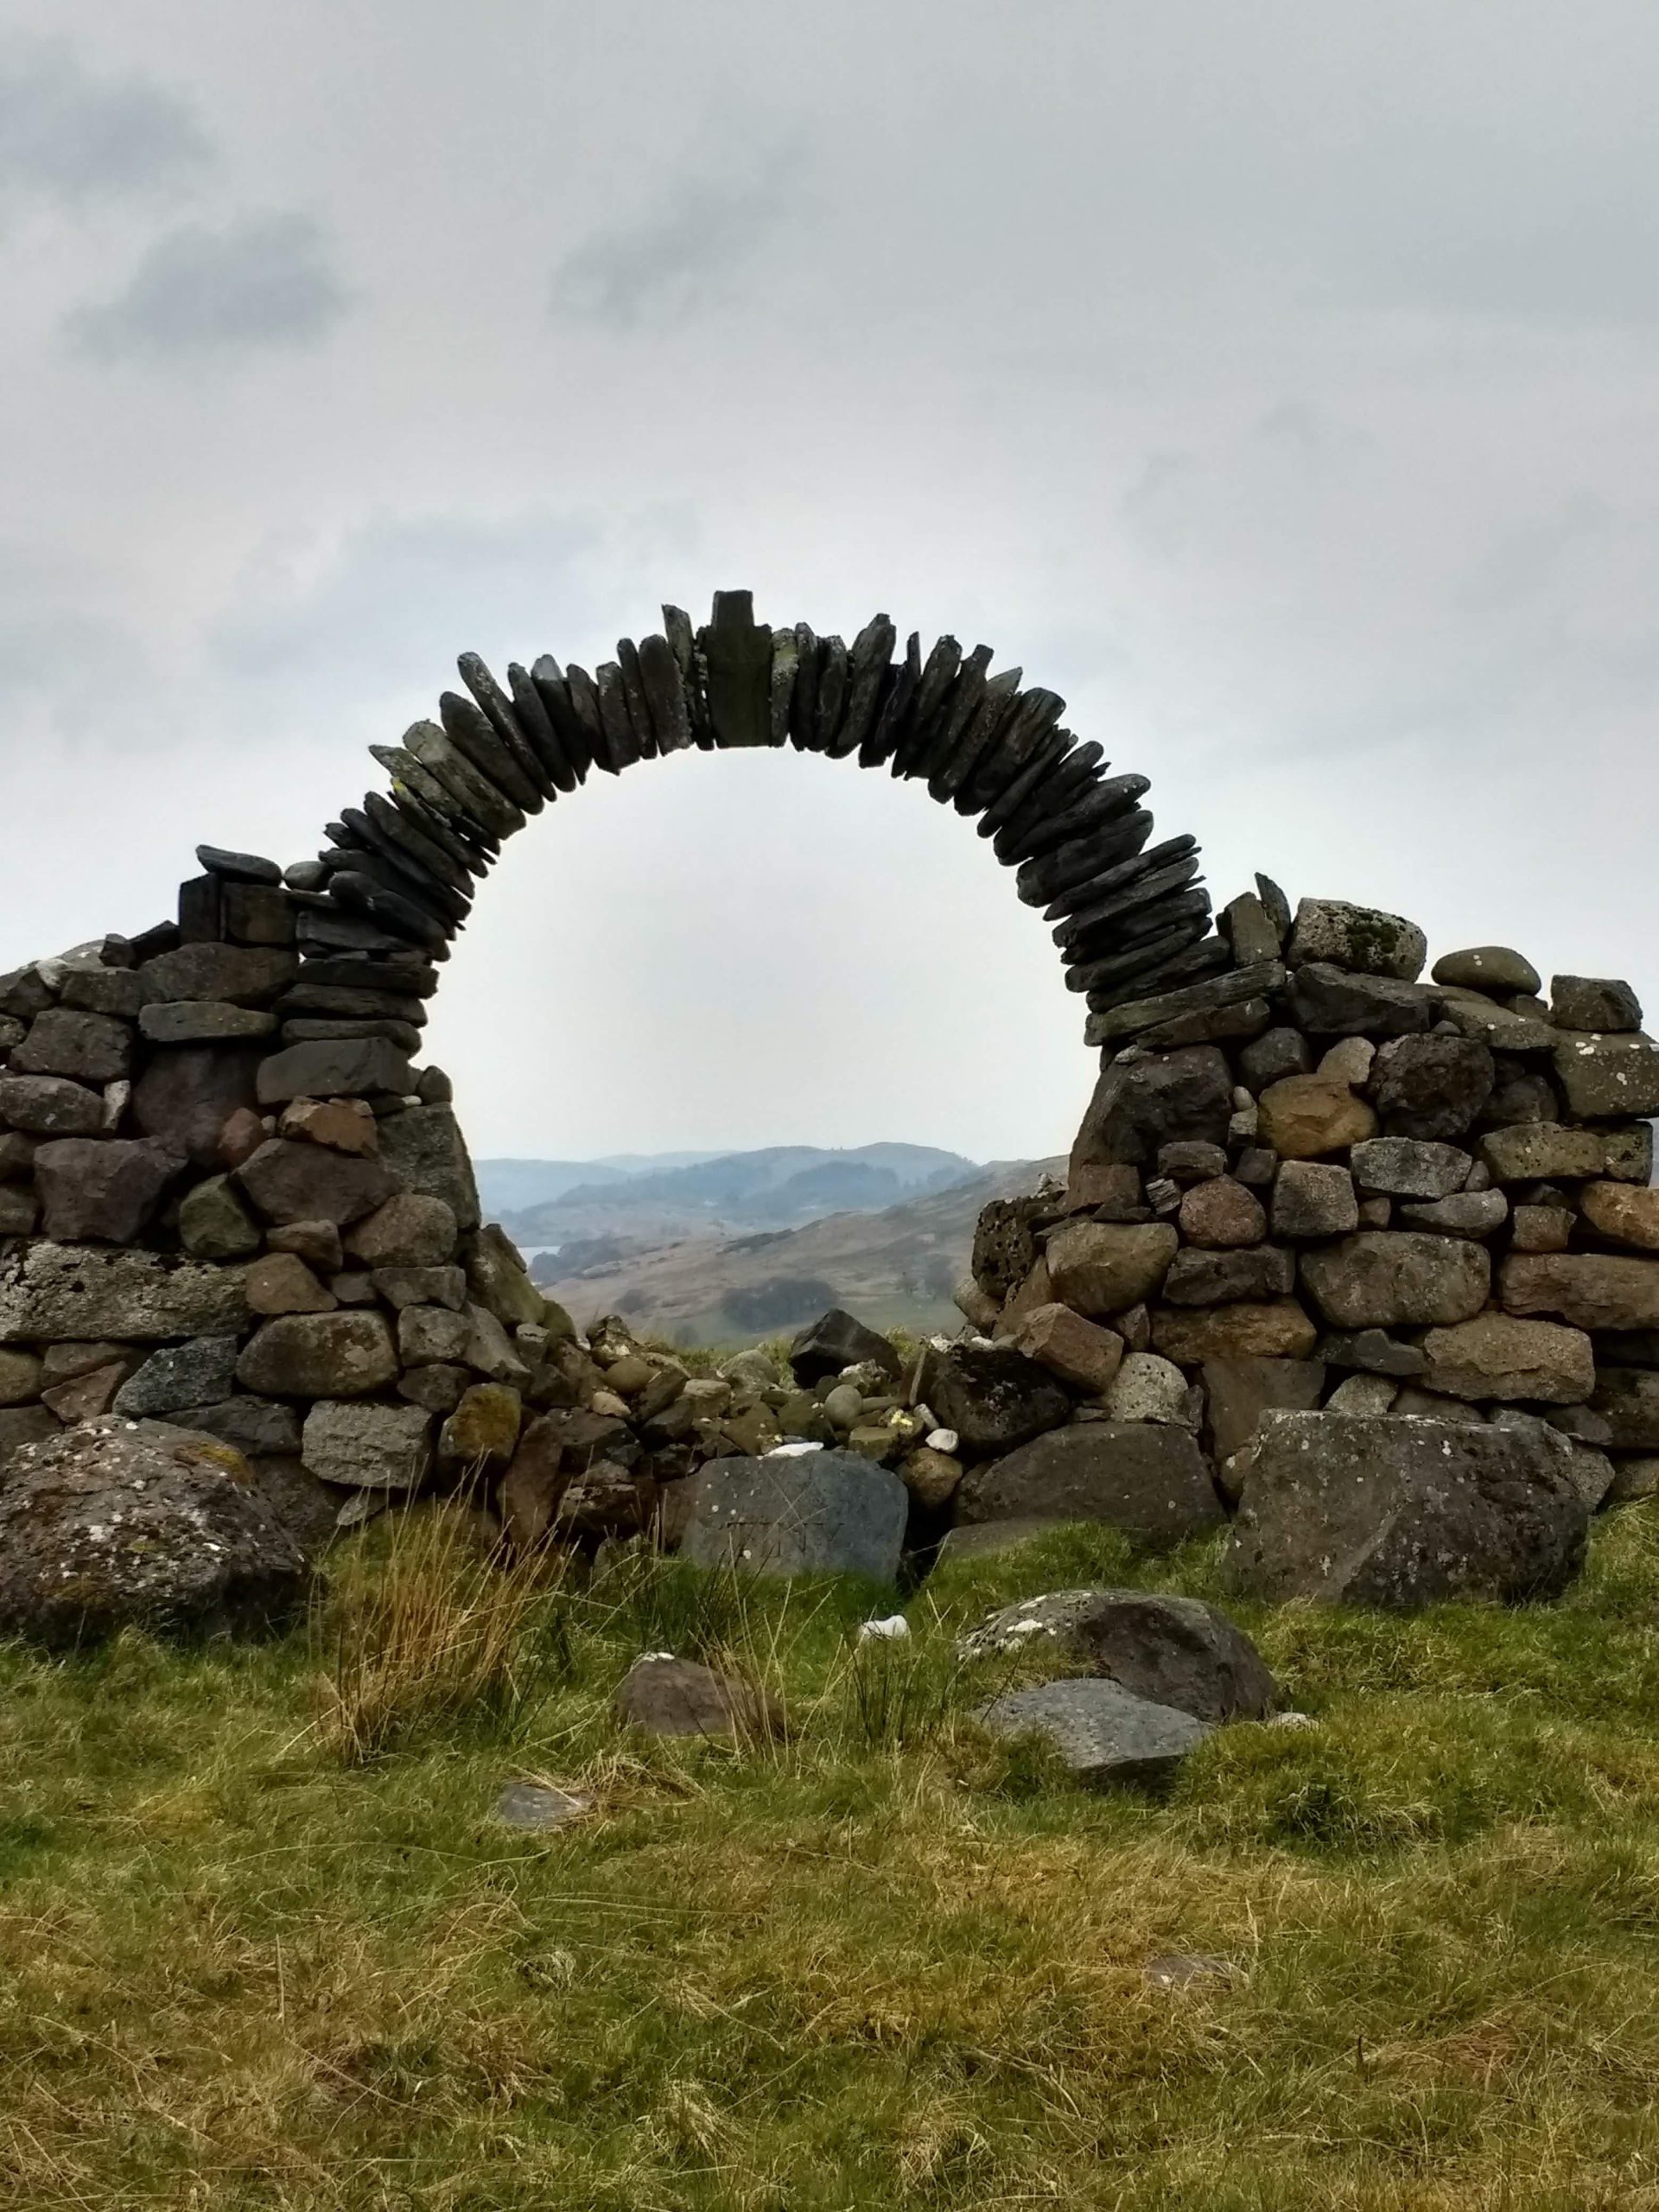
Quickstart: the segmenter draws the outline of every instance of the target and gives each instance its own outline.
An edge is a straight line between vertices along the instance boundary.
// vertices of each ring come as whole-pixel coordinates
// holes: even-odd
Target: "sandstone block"
[[[250,1265],[246,1277],[246,1296],[251,1311],[264,1317],[324,1313],[333,1310],[338,1302],[302,1258],[291,1253],[274,1252],[264,1255]]]
[[[264,1321],[241,1353],[237,1372],[241,1387],[261,1395],[321,1399],[346,1398],[365,1395],[394,1381],[398,1364],[388,1325],[378,1313],[361,1310],[286,1315]]]
[[[1014,1342],[1021,1352],[1075,1387],[1098,1395],[1111,1384],[1124,1355],[1123,1339],[1114,1332],[1102,1327],[1056,1301],[1036,1308],[1026,1316]]]
[[[1224,1249],[1260,1244],[1267,1231],[1267,1217],[1262,1205],[1250,1191],[1223,1173],[1213,1179],[1197,1183],[1184,1192],[1178,1216],[1179,1233],[1189,1243],[1207,1249]]]
[[[379,1125],[368,1104],[359,1097],[302,1097],[295,1099],[283,1109],[278,1125],[278,1135],[284,1138],[308,1140],[351,1155],[374,1155],[379,1151]]]
[[[1309,1410],[1319,1405],[1325,1378],[1325,1364],[1319,1359],[1243,1357],[1208,1359],[1200,1370],[1205,1403],[1205,1438],[1216,1465],[1217,1484],[1230,1500],[1237,1495],[1227,1463],[1253,1435],[1263,1414],[1272,1408]]]
[[[1640,1188],[1625,1183],[1591,1182],[1585,1185],[1580,1195],[1580,1209],[1585,1221],[1600,1235],[1613,1242],[1647,1250],[1659,1250],[1659,1188]]]
[[[1659,1327],[1659,1260],[1613,1255],[1562,1252],[1558,1254],[1512,1254],[1499,1268],[1499,1294],[1505,1310],[1518,1314],[1551,1314],[1573,1325],[1587,1330],[1640,1330]]]
[[[1491,1285],[1491,1262],[1484,1248],[1477,1243],[1410,1231],[1362,1230],[1335,1246],[1306,1252],[1301,1262],[1302,1282],[1326,1319],[1341,1329],[1449,1325],[1472,1319],[1484,1305]]]
[[[1429,1331],[1422,1344],[1428,1363],[1425,1382],[1429,1390],[1469,1400],[1520,1400],[1558,1403],[1583,1402],[1595,1387],[1595,1368],[1591,1340],[1582,1330],[1485,1312],[1465,1323]]]
[[[1152,1340],[1156,1351],[1185,1368],[1217,1359],[1254,1357],[1306,1358],[1314,1351],[1319,1332],[1297,1300],[1288,1297],[1262,1303],[1237,1302],[1193,1309],[1159,1308],[1152,1315]]]
[[[1575,1179],[1599,1175],[1603,1170],[1604,1144],[1597,1131],[1539,1121],[1489,1131],[1478,1142],[1478,1157],[1497,1184]]]
[[[1130,1307],[1155,1294],[1179,1245],[1177,1231],[1167,1224],[1120,1224],[1090,1221],[1067,1222],[1050,1236],[1045,1253],[1055,1299],[1087,1316],[1099,1316]]]
[[[1514,1250],[1525,1253],[1562,1253],[1567,1249],[1574,1217],[1566,1208],[1556,1205],[1516,1205],[1512,1216],[1511,1239]]]
[[[1286,1077],[1267,1087],[1259,1099],[1259,1131],[1262,1141],[1285,1160],[1314,1159],[1345,1149],[1375,1136],[1377,1122],[1372,1109],[1346,1085],[1317,1075]]]
[[[1192,1246],[1181,1249],[1171,1264],[1162,1286],[1162,1296],[1170,1306],[1192,1306],[1274,1300],[1287,1295],[1294,1288],[1296,1264],[1294,1254],[1285,1248],[1264,1244],[1234,1251],[1206,1251]]]
[[[300,1222],[271,1226],[265,1241],[272,1252],[295,1255],[321,1276],[338,1274],[345,1262],[340,1229],[335,1224],[325,1222]]]

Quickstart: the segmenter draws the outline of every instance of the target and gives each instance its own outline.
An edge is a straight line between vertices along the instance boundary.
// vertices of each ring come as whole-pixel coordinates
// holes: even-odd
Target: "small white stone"
[[[908,1639],[911,1632],[909,1622],[901,1613],[888,1617],[871,1618],[859,1624],[856,1639],[861,1644],[872,1640],[900,1641]]]

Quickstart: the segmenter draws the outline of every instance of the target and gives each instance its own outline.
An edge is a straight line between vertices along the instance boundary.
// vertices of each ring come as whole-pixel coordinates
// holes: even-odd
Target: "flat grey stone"
[[[707,1464],[698,1474],[682,1542],[682,1555],[696,1564],[773,1575],[817,1572],[855,1573],[890,1583],[896,1576],[908,1512],[908,1493],[899,1477],[855,1452],[824,1450],[807,1454],[716,1459]]]
[[[116,1414],[135,1418],[160,1418],[211,1405],[229,1396],[233,1387],[238,1342],[233,1335],[217,1335],[160,1349],[150,1355],[118,1390],[111,1408]]]
[[[1235,1718],[1263,1719],[1276,1703],[1276,1685],[1252,1642],[1219,1610],[1195,1599],[1129,1589],[1091,1588],[1049,1592],[1001,1608],[961,1641],[960,1654],[969,1660],[1016,1654],[1050,1653],[1068,1674],[1080,1668],[1136,1696],[1185,1712],[1213,1725]]]
[[[1162,1782],[1173,1776],[1185,1756],[1213,1731],[1189,1713],[1135,1696],[1106,1680],[1074,1678],[1003,1694],[980,1710],[976,1717],[993,1733],[1010,1739],[1034,1734],[1046,1741],[1079,1782],[1092,1787]]]
[[[578,1821],[593,1809],[594,1800],[589,1796],[544,1785],[518,1782],[505,1785],[493,1807],[493,1817],[499,1823],[520,1831],[542,1833],[555,1832]]]
[[[202,1263],[156,1253],[44,1243],[31,1243],[0,1263],[0,1344],[81,1341],[96,1338],[127,1343],[225,1333],[245,1328],[251,1318],[246,1300],[245,1267]]]

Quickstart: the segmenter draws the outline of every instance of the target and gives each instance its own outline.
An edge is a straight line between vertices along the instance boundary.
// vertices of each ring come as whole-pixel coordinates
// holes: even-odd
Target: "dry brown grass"
[[[349,1554],[312,1626],[317,1660],[313,1691],[315,1728],[321,1743],[350,1764],[375,1760],[435,1726],[482,1719],[499,1720],[522,1712],[546,1665],[546,1643],[531,1649],[537,1624],[557,1620],[554,1605],[565,1570],[564,1555],[546,1550],[507,1556],[490,1548],[463,1505],[426,1505],[391,1517],[384,1541]]]

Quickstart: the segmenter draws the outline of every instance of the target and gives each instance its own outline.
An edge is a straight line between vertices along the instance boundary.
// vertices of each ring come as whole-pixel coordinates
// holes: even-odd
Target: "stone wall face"
[[[1402,918],[1324,899],[1289,905],[1266,881],[1222,917],[1235,967],[1182,990],[1115,1007],[1091,1021],[1103,1069],[1072,1153],[1067,1185],[987,1209],[961,1306],[984,1335],[1064,1380],[1075,1394],[1068,1430],[1148,1418],[1198,1439],[1225,1502],[1236,1494],[1229,1467],[1267,1408],[1314,1408],[1464,1421],[1542,1421],[1573,1444],[1582,1484],[1602,1497],[1646,1493],[1659,1469],[1659,1191],[1650,1188],[1659,1058],[1627,983],[1558,975],[1546,1001],[1531,963],[1510,948],[1480,947],[1442,957],[1425,982],[1423,933]],[[1046,1510],[1041,1470],[997,1491],[996,1511]],[[970,1471],[962,1491],[972,1518],[980,1494]]]
[[[1659,1059],[1627,984],[1557,976],[1547,1001],[1529,962],[1498,946],[1427,959],[1423,933],[1403,918],[1326,899],[1290,904],[1265,878],[1213,923],[1192,837],[1153,845],[1146,785],[1057,726],[1065,702],[945,638],[925,656],[878,614],[852,643],[755,624],[747,594],[722,594],[701,631],[680,613],[591,677],[546,658],[498,683],[473,655],[433,721],[375,751],[391,787],[341,811],[320,855],[291,867],[203,846],[175,921],[0,976],[0,1456],[105,1413],[180,1423],[327,1491],[349,1517],[387,1493],[483,1473],[512,1534],[605,1535],[659,1522],[672,1536],[683,1478],[704,1460],[796,1441],[849,1444],[903,1476],[923,1538],[950,1522],[1090,1511],[1162,1536],[1213,1524],[1232,1503],[1230,1465],[1269,1407],[1544,1424],[1571,1442],[1585,1487],[1630,1494],[1659,1466],[1659,1194],[1649,1188]],[[582,1341],[480,1211],[447,1077],[415,1064],[443,961],[504,839],[586,780],[678,749],[768,745],[817,752],[913,779],[977,822],[1027,904],[1044,906],[1103,1065],[1065,1185],[987,1208],[961,1303],[970,1326],[901,1372],[890,1346],[836,1314],[804,1335],[785,1375],[753,1353],[702,1379],[609,1321]]]
[[[0,1465],[21,1445],[105,1413],[168,1420],[222,1439],[255,1461],[286,1462],[358,1489],[410,1489],[454,1456],[480,1385],[529,1382],[532,1363],[572,1335],[567,1320],[537,1294],[499,1233],[481,1228],[471,1167],[442,1074],[411,1065],[436,973],[415,950],[382,947],[373,974],[348,957],[272,863],[203,848],[204,874],[181,890],[179,919],[133,941],[112,938],[0,978]]]

